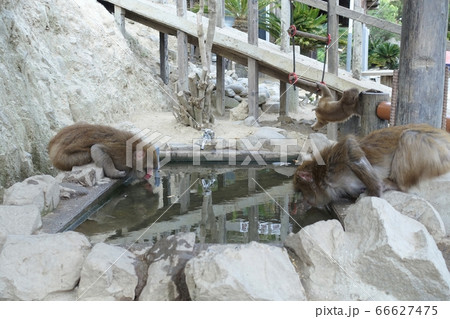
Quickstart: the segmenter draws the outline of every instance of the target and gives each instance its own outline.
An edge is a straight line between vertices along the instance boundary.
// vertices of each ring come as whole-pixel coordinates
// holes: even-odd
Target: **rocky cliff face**
[[[126,121],[130,113],[166,109],[171,106],[171,100],[156,73],[156,62],[151,55],[147,56],[141,51],[131,50],[133,39],[126,40],[114,22],[113,16],[94,0],[67,1],[63,0],[1,0],[0,6],[0,189],[33,174],[50,172],[50,167],[46,147],[49,140],[60,128],[76,121],[107,123],[118,121]]]

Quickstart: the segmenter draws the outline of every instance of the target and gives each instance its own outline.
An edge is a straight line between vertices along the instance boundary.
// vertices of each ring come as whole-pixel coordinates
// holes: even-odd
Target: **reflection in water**
[[[123,244],[130,244],[134,242],[154,242],[163,237],[179,232],[193,231],[197,233],[197,240],[201,243],[244,243],[255,240],[260,242],[281,243],[289,233],[318,220],[331,219],[331,215],[326,211],[314,209],[307,210],[302,201],[298,200],[299,195],[294,193],[292,187],[292,176],[296,167],[248,167],[244,168],[232,167],[204,167],[181,165],[165,166],[161,173],[162,185],[154,188],[146,182],[140,182],[133,185],[124,185],[98,210],[76,229],[90,237],[92,242],[111,242]]]

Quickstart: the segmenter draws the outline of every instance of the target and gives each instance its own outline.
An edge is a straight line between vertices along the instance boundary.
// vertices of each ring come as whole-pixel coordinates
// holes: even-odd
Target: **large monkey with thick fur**
[[[380,196],[384,190],[393,189],[405,191],[423,180],[439,176],[450,171],[450,134],[444,131],[425,124],[410,124],[410,125],[391,127],[375,131],[362,139],[358,139],[351,135],[334,145],[323,149],[320,153],[325,165],[319,165],[316,159],[304,162],[298,167],[294,176],[294,187],[297,192],[302,192],[305,200],[313,206],[323,206],[334,200],[345,197],[356,198],[365,191],[369,196]]]
[[[318,88],[321,93],[321,97],[319,100],[317,108],[315,108],[316,120],[312,127],[313,130],[318,130],[330,122],[343,122],[353,115],[361,115],[361,112],[358,107],[359,105],[359,89],[354,88],[344,91],[340,100],[335,101],[331,92],[325,84],[317,83]]]
[[[150,145],[145,145],[141,150],[136,150],[136,146],[141,140],[135,141],[132,146],[132,167],[127,166],[126,151],[127,141],[133,138],[134,134],[126,131],[119,130],[109,126],[80,123],[63,128],[50,141],[48,147],[49,156],[55,168],[66,171],[71,170],[73,166],[79,166],[94,162],[98,166],[103,168],[105,175],[111,178],[123,178],[132,168],[137,169],[136,164],[141,163],[147,174],[145,178],[148,179],[151,175],[152,169],[158,169],[158,158],[155,149]],[[151,156],[150,165],[147,165],[147,156]]]

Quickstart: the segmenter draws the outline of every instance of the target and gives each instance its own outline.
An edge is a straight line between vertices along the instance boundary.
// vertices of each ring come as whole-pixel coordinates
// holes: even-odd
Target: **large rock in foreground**
[[[138,283],[138,278],[134,265],[136,262],[135,255],[124,248],[100,243],[95,245],[87,257],[82,269],[78,292],[78,298],[81,300],[134,300],[135,296],[135,289]]]
[[[304,290],[285,249],[253,242],[246,245],[220,245],[212,246],[189,261],[185,268],[186,281],[192,300],[216,300],[220,301],[231,300],[305,300]]]
[[[9,235],[30,235],[35,233],[42,225],[41,214],[37,206],[33,205],[17,206],[4,205],[0,205],[0,234]]]
[[[179,233],[160,240],[151,248],[146,256],[147,262],[149,263],[147,281],[139,297],[139,301],[160,301],[183,300],[188,300],[188,295],[183,273],[184,268],[188,260],[193,257],[196,236],[194,232],[189,233]]]
[[[301,262],[300,270],[305,277],[302,281],[305,288],[308,299],[321,300],[450,300],[450,275],[444,260],[433,239],[422,224],[399,213],[383,199],[367,196],[349,208],[347,216],[344,221],[346,232],[336,220],[319,222],[304,228],[298,233],[288,237],[285,244],[296,252]]]
[[[60,198],[60,187],[55,178],[49,175],[37,175],[28,178],[21,182],[17,183],[5,190],[4,197],[4,204],[9,205],[15,205],[19,206],[32,204],[37,206],[40,212],[45,214],[55,209],[59,202]]]
[[[17,235],[7,236],[0,254],[0,300],[43,300],[48,294],[72,290],[79,281],[82,265],[90,249],[91,245],[84,235],[74,232],[66,232],[64,233],[21,236]]]

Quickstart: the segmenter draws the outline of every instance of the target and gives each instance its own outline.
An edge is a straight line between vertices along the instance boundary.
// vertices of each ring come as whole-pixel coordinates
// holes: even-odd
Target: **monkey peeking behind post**
[[[312,129],[316,131],[331,122],[343,122],[353,115],[361,115],[361,112],[358,107],[359,105],[359,89],[353,88],[344,91],[340,100],[336,101],[328,87],[322,83],[317,83],[318,90],[321,92],[321,97],[319,100],[317,108],[314,109],[317,118],[316,122],[312,125]]]
[[[132,167],[135,172],[141,170],[146,173],[144,178],[148,180],[151,177],[153,169],[158,169],[158,156],[156,150],[150,145],[146,145],[136,151],[136,145],[143,141],[139,139],[133,142],[128,155],[133,157],[127,161],[127,142],[136,135],[132,133],[116,129],[112,127],[101,125],[95,125],[84,123],[79,123],[64,128],[57,133],[50,141],[48,147],[49,156],[55,168],[65,171],[71,170],[73,166],[79,166],[94,162],[97,166],[102,167],[106,176],[112,178],[120,178],[125,177]]]
[[[318,159],[306,161],[297,168],[293,181],[295,190],[302,193],[305,200],[313,206],[320,207],[340,198],[349,197],[355,199],[364,191],[369,196],[375,196],[380,197],[384,190],[399,190],[404,191],[424,180],[439,176],[450,171],[450,134],[444,131],[425,124],[410,124],[410,125],[391,127],[378,130],[360,139],[350,135],[346,137],[341,141],[324,149],[320,153],[325,165],[319,165]]]

